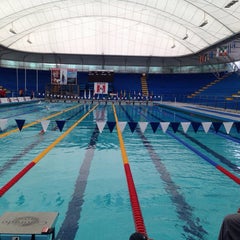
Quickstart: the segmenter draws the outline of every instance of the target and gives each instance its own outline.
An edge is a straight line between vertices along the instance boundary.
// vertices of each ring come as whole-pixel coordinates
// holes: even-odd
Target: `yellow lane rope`
[[[128,160],[127,154],[125,148],[123,139],[118,122],[118,118],[116,112],[115,106],[112,104],[115,119],[119,142],[121,151],[123,164],[124,166],[125,172],[128,188],[131,204],[132,208],[132,212],[134,220],[135,226],[135,230],[145,235],[147,235],[145,226],[144,221],[141,210],[135,185],[133,178]]]
[[[26,166],[11,179],[3,186],[0,189],[0,197],[1,197],[18,181],[34,166],[51,150],[63,139],[82,121],[83,120],[99,105],[97,104],[86,113],[77,121],[67,130],[53,142],[38,155]]]
[[[75,127],[91,113],[98,105],[96,105],[92,108],[85,114],[76,122],[67,130],[53,142],[46,148],[35,158],[31,161],[35,163],[35,164],[43,157],[53,148],[63,139],[72,131]]]
[[[115,106],[113,105],[112,104],[115,119],[116,123],[116,127],[118,135],[120,147],[122,156],[122,159],[124,164],[127,163],[128,163],[128,157],[126,152],[124,143],[120,128],[118,122],[118,118],[116,112]]]
[[[82,105],[80,104],[77,105],[69,108],[68,108],[64,110],[48,116],[49,117],[45,117],[41,119],[37,120],[27,124],[24,127],[23,125],[23,129],[25,129],[34,125],[35,125],[44,120],[47,120],[62,114],[74,109]],[[0,134],[0,138],[3,138],[15,132],[17,132],[20,130],[17,128],[10,130],[4,133]]]

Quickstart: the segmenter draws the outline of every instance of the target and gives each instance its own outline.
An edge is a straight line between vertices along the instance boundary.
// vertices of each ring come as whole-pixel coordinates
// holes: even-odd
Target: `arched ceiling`
[[[131,56],[176,57],[195,54],[236,35],[240,34],[240,5],[238,0],[168,0],[1,0],[0,9],[0,45],[7,48],[25,52],[65,54],[108,55]],[[200,26],[205,21],[206,25]]]

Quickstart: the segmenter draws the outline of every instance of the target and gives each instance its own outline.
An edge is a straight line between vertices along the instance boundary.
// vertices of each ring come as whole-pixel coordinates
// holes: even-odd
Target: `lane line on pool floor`
[[[181,188],[172,180],[171,176],[160,157],[159,157],[149,140],[143,134],[140,129],[136,129],[139,136],[142,141],[145,148],[146,148],[153,163],[162,180],[165,184],[165,191],[169,194],[172,201],[176,207],[176,209],[179,219],[187,223],[183,227],[184,232],[191,236],[186,236],[186,239],[193,239],[193,236],[199,239],[205,239],[205,235],[209,233],[199,224],[200,222],[197,217],[195,221],[192,213],[193,209],[187,202],[184,197],[181,193]],[[133,121],[132,117],[129,114],[121,105],[122,109],[128,117],[130,121]],[[142,114],[144,118],[148,118],[146,116]]]
[[[59,231],[58,232],[56,239],[75,239],[75,236],[77,233],[79,225],[79,220],[81,215],[82,207],[82,206],[84,202],[84,195],[87,184],[91,163],[93,159],[96,146],[98,140],[99,134],[100,133],[98,127],[96,126],[90,138],[90,141],[86,150],[84,158],[80,168],[78,176],[74,186],[74,191],[72,195],[72,198],[69,203],[68,206],[65,217]],[[106,109],[106,105],[105,104],[104,109]],[[103,121],[105,119],[98,119]]]
[[[179,142],[186,147],[196,154],[209,163],[224,174],[225,175],[231,179],[238,184],[240,184],[240,178],[239,178],[220,165],[216,163],[216,162],[212,160],[204,154],[199,151],[195,148],[178,137],[174,134],[170,132],[167,132],[168,134]]]
[[[27,103],[26,103],[23,105],[18,105],[18,102],[16,106],[15,104],[14,107],[12,105],[9,109],[9,106],[1,106],[0,110],[0,114],[3,113],[7,112],[6,111],[6,108],[8,112],[19,110],[21,110],[25,108],[33,108],[36,104],[36,100],[35,102]]]
[[[199,151],[195,148],[189,144],[187,143],[183,140],[176,136],[176,134],[172,134],[170,131],[166,131],[166,133],[186,147],[196,154],[204,160],[211,164],[213,166],[218,170],[235,182],[238,184],[240,184],[240,178],[233,174],[229,171],[223,167],[219,164],[218,164],[207,156]],[[162,119],[158,117],[151,113],[148,113],[152,116],[160,121],[162,121]]]
[[[181,134],[185,137],[187,138],[195,144],[197,145],[205,151],[209,153],[216,158],[220,160],[220,162],[221,162],[233,170],[234,172],[239,173],[240,173],[240,168],[239,170],[238,165],[234,164],[229,160],[208,147],[204,144],[199,141],[193,137],[192,137],[186,133],[182,132],[184,131],[177,130],[176,132],[177,132]],[[240,141],[239,140],[235,138],[225,134],[221,134],[220,132],[216,133],[215,131],[211,130],[211,132],[217,136],[220,136],[228,140],[235,142],[240,143]],[[165,122],[161,118],[153,114],[148,112],[149,114],[160,121],[161,122]],[[176,115],[177,116],[181,119],[183,119],[189,121],[190,121],[188,118]],[[173,114],[169,111],[167,110],[163,110],[171,114]],[[157,111],[159,112],[159,105]],[[224,167],[220,167],[221,169]],[[169,133],[169,131],[166,132]],[[196,151],[195,153],[197,154]],[[225,170],[224,172],[226,172]]]
[[[37,134],[38,138],[36,140],[26,147],[19,153],[14,156],[9,160],[3,164],[0,168],[0,176],[7,170],[15,164],[17,163],[19,159],[20,159],[24,156],[31,150],[44,140],[43,135],[41,134]],[[83,111],[83,108],[76,113],[67,119],[65,120],[68,121],[74,117],[79,114]]]
[[[9,181],[3,186],[0,189],[0,197],[1,197],[18,181],[34,166],[50,151],[62,140],[73,130],[76,126],[90,114],[98,105],[96,105],[92,108],[86,113],[69,128],[53,142],[38,155],[26,166],[19,172]]]
[[[77,105],[69,108],[68,108],[62,111],[60,111],[56,113],[52,114],[48,116],[32,122],[28,124],[24,125],[22,129],[26,129],[27,128],[35,125],[39,123],[44,120],[47,120],[60,115],[67,112],[72,110],[82,105],[80,104]],[[0,134],[0,139],[5,137],[11,134],[19,131],[19,128],[15,128],[15,129],[10,130],[6,132]]]
[[[29,110],[24,112],[25,113],[19,114],[15,114],[10,116],[6,116],[3,118],[7,119],[19,116],[19,115],[22,116],[26,114],[37,112],[41,111],[41,109],[33,109]]]
[[[217,132],[213,130],[209,129],[209,132],[215,133],[214,134],[222,137],[231,141],[238,143],[240,143],[240,139],[238,137],[230,135],[231,134],[227,134],[227,135],[220,130]],[[184,120],[192,122],[190,121],[192,120],[188,120],[190,119],[179,115],[177,115],[179,118]],[[172,114],[172,112],[168,110],[163,110],[169,114]],[[155,106],[158,107],[157,111],[159,112],[159,108],[161,108],[160,106]],[[215,118],[211,118],[210,120],[214,119]],[[236,125],[236,122],[235,123]]]
[[[64,220],[57,235],[56,239],[75,239],[75,236],[78,230],[80,215],[81,217],[82,206],[84,202],[84,194],[86,187],[91,164],[94,154],[94,152],[96,148],[96,143],[98,139],[99,133],[99,132],[97,125],[93,132],[84,157],[83,162],[80,168],[77,180],[76,179],[73,195],[72,193],[72,198],[68,205],[68,207]]]
[[[116,123],[117,132],[122,156],[122,160],[124,165],[125,172],[128,188],[132,210],[135,226],[136,231],[141,233],[147,235],[147,234],[141,210],[135,185],[132,175],[132,174],[128,160],[128,158],[125,147],[123,139],[120,128],[118,122],[118,118],[116,113],[116,109],[113,103],[112,106]]]
[[[235,172],[239,174],[240,172],[240,170],[237,165],[233,163],[229,160],[220,154],[211,149],[207,146],[199,141],[193,137],[183,132],[178,130],[177,132],[178,132],[191,141],[213,156],[218,159],[224,164],[230,168]]]

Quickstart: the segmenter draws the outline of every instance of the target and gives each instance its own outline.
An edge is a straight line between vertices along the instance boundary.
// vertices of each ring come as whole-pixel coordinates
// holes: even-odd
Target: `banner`
[[[60,84],[60,69],[58,68],[53,68],[55,69],[51,69],[51,84]]]
[[[75,69],[67,69],[53,68],[55,69],[51,69],[51,84],[64,85],[76,85],[77,83],[77,70]]]
[[[108,94],[108,83],[106,82],[95,82],[94,85],[94,94]]]
[[[70,84],[76,85],[77,83],[77,70],[75,69],[68,69],[67,72],[67,82],[68,86]]]
[[[60,84],[62,85],[66,85],[67,83],[67,78],[68,70],[66,69],[61,69],[61,79]]]

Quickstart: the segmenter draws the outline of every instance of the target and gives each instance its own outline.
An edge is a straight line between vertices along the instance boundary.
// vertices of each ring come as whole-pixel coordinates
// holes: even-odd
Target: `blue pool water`
[[[222,219],[228,213],[236,212],[239,206],[239,185],[214,167],[207,159],[223,167],[239,178],[240,154],[239,135],[234,127],[228,136],[222,126],[219,133],[212,131],[205,133],[201,128],[196,134],[191,127],[185,134],[180,127],[176,134],[170,127],[165,134],[159,127],[155,133],[149,125],[143,134],[138,126],[133,133],[127,124],[122,134],[138,197],[147,233],[153,240],[164,240],[199,239],[213,240],[217,238]],[[58,211],[59,215],[56,225],[56,239],[117,240],[128,239],[135,228],[116,127],[110,134],[107,124],[101,134],[95,122],[104,121],[115,122],[112,105],[100,105],[77,126],[0,198],[0,215],[6,212],[23,211]],[[43,102],[19,106],[11,106],[6,109],[0,107],[0,118],[8,118],[8,127],[1,134],[16,128],[15,119],[24,119],[26,124],[59,113],[51,118],[47,132],[42,135],[38,134],[42,129],[40,122],[34,125],[0,138],[0,150],[1,154],[0,167],[0,187],[4,185],[61,135],[95,105],[72,103],[48,103]],[[207,115],[196,114],[192,111],[188,113],[158,106],[134,105],[122,105],[116,104],[115,106],[119,122],[156,122],[217,121],[210,111]],[[56,126],[56,120],[67,120],[61,133]],[[225,115],[224,119],[231,120],[229,115]],[[66,112],[70,107],[76,107]]]

